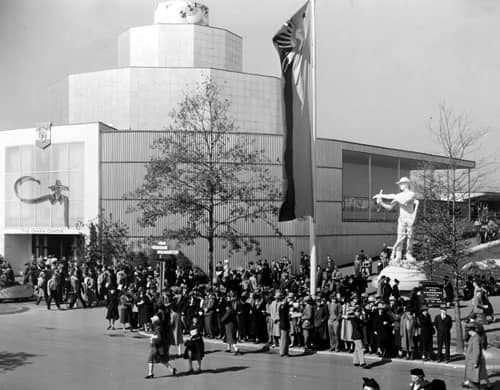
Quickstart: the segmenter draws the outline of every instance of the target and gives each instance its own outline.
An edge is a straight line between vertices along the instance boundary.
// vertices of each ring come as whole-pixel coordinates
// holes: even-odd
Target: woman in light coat
[[[182,351],[183,341],[183,329],[182,325],[181,316],[179,312],[178,313],[178,308],[176,304],[172,304],[170,308],[170,345],[177,346],[177,357],[181,357],[183,355]]]
[[[418,334],[418,330],[416,317],[414,312],[410,311],[408,307],[405,307],[404,312],[401,317],[399,330],[401,339],[401,349],[407,360],[413,360],[415,357],[415,339]]]
[[[472,389],[480,389],[480,381],[486,372],[486,364],[481,345],[481,338],[479,334],[477,325],[472,325],[467,329],[470,336],[468,343],[465,359],[465,377],[468,381],[469,385]]]

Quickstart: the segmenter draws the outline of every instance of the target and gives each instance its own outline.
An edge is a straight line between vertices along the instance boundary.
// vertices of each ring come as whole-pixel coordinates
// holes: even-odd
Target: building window
[[[378,193],[382,188],[385,192],[396,192],[398,189],[395,183],[400,176],[410,175],[409,170],[404,167],[396,157],[379,156],[361,152],[347,150],[343,150],[342,188],[343,192],[342,197],[342,220],[345,222],[394,222],[398,217],[398,212],[397,208],[391,211],[388,211],[376,205],[372,198],[374,194]]]

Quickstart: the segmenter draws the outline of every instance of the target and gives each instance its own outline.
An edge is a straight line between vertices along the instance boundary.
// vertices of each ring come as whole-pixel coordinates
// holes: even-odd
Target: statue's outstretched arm
[[[385,194],[384,195],[383,190],[379,190],[381,191],[377,194],[373,196],[373,199],[388,200],[393,200],[395,199],[397,195],[395,194]]]

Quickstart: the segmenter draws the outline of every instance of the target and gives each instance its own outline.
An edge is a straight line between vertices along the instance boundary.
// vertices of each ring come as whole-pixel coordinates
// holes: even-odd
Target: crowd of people
[[[203,338],[225,340],[227,352],[240,353],[238,344],[242,342],[264,343],[265,347],[278,347],[281,356],[289,356],[289,347],[301,347],[307,352],[317,350],[343,351],[352,353],[354,366],[366,367],[365,354],[374,354],[383,359],[395,357],[449,362],[452,320],[447,311],[453,300],[453,288],[448,279],[444,289],[445,300],[438,315],[431,317],[422,289],[416,287],[408,298],[403,298],[398,290],[399,281],[381,277],[375,294],[367,295],[368,279],[371,269],[367,269],[365,254],[361,252],[356,258],[353,274],[343,275],[330,255],[323,267],[319,266],[317,272],[317,290],[313,297],[309,292],[309,263],[307,255],[302,254],[298,270],[294,273],[290,262],[286,257],[274,262],[263,260],[249,263],[246,268],[231,269],[228,261],[220,262],[215,267],[214,283],[207,283],[206,276],[194,268],[176,266],[174,262],[167,264],[163,290],[158,285],[159,275],[157,267],[152,265],[122,266],[115,268],[98,263],[78,262],[52,258],[34,260],[26,265],[23,280],[36,286],[37,304],[44,301],[50,310],[53,303],[59,309],[65,304],[69,308],[105,305],[109,331],[119,327],[123,331],[145,330],[153,334],[148,377],[152,377],[154,363],[163,363],[175,374],[175,370],[170,366],[168,352],[171,345],[176,347],[178,356],[197,361],[199,370],[204,353]],[[474,280],[472,285],[474,302],[471,322],[480,326],[487,322],[487,292]]]
[[[10,264],[0,255],[0,289],[10,287],[16,284],[15,278],[15,274]]]

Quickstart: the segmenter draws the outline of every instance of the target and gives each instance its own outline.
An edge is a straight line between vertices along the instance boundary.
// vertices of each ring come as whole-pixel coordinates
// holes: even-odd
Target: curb
[[[436,366],[451,369],[465,369],[465,361],[445,363],[441,362],[417,360],[409,360],[398,358],[391,358],[390,361],[409,365],[430,366]],[[346,352],[316,351],[311,355],[326,356],[330,356],[347,357],[352,358],[352,354]],[[262,349],[266,344],[238,343],[238,347],[241,347],[245,349],[256,350]],[[215,339],[208,339],[204,338],[204,343],[215,345],[225,345],[223,341]],[[371,355],[365,355],[365,359],[372,362],[377,361],[381,361],[379,357]],[[290,351],[295,353],[302,354],[306,351],[302,348],[290,348]],[[486,366],[488,370],[500,370],[500,364]],[[149,338],[152,335],[146,332],[140,331],[138,333]],[[279,348],[273,348],[269,347],[269,350],[278,350]]]

